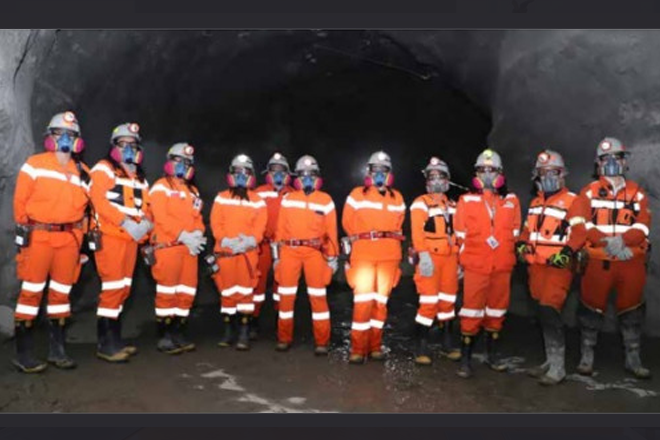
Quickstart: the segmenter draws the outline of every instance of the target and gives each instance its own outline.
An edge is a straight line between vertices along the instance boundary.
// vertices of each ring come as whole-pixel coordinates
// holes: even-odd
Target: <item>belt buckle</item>
[[[370,240],[374,241],[374,240],[378,239],[378,235],[377,231],[370,231],[369,234]]]
[[[296,248],[299,246],[299,240],[291,240],[290,245],[291,247]]]

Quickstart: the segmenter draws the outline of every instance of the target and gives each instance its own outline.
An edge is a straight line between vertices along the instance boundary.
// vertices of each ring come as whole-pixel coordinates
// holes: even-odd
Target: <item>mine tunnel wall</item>
[[[269,76],[265,64],[250,64],[243,54],[253,45],[291,44],[291,32],[234,33],[231,38],[214,39],[205,52],[196,53],[178,42],[187,36],[105,32],[93,38],[81,38],[74,32],[57,35],[55,31],[3,31],[0,35],[0,141],[4,152],[0,159],[0,333],[12,332],[12,308],[18,291],[14,263],[12,197],[17,171],[28,155],[40,149],[40,133],[52,113],[72,108],[80,115],[84,137],[92,146],[86,161],[91,165],[104,154],[111,125],[135,119],[152,131],[145,145],[160,154],[147,157],[147,172],[152,182],[159,176],[167,146],[182,139],[204,146],[204,139],[194,139],[194,133],[214,133],[202,111],[195,112],[195,105],[212,106],[203,95],[213,93],[235,106],[238,116],[223,107],[211,107],[217,114],[218,131],[222,131],[224,117],[235,128],[241,116],[250,121],[286,114],[276,125],[265,124],[261,135],[250,129],[232,131],[233,137],[213,134],[217,150],[202,148],[199,176],[210,175],[216,180],[202,186],[207,206],[218,189],[227,160],[239,149],[246,148],[262,166],[273,145],[297,145],[288,151],[291,160],[308,150],[317,154],[322,165],[337,153],[332,144],[343,139],[328,129],[326,142],[313,140],[317,124],[308,130],[291,128],[297,118],[312,123],[312,116],[275,109],[280,103],[301,102],[313,89],[299,76],[300,65],[292,62]],[[378,120],[363,120],[374,127],[372,141],[391,149],[407,204],[423,188],[416,174],[429,154],[439,154],[448,160],[459,180],[466,181],[482,138],[502,154],[511,189],[520,196],[524,208],[530,200],[530,174],[535,155],[542,148],[552,148],[564,154],[570,171],[568,184],[575,192],[590,180],[595,146],[603,136],[617,136],[633,150],[629,175],[648,191],[652,211],[656,211],[660,181],[657,141],[660,122],[660,73],[655,56],[660,45],[660,34],[655,31],[388,31],[380,33],[400,52],[408,52],[418,63],[404,68],[424,75],[430,72],[440,99],[459,98],[453,112],[438,111],[436,118],[475,118],[474,133],[464,139],[447,128],[431,143],[420,138],[419,155],[411,155],[404,144],[377,136]],[[657,254],[652,256],[646,290],[648,334],[660,335],[660,298]],[[511,311],[528,316],[533,310],[526,291],[524,270],[515,271]],[[177,77],[181,96],[173,100],[172,94],[149,95],[148,104],[139,108],[127,105],[132,96],[160,82],[164,91]],[[76,309],[93,307],[99,278],[87,267],[76,290],[88,292],[80,297]],[[329,190],[340,207],[349,187],[359,183],[359,170],[342,170],[344,181],[329,179]],[[187,108],[179,123],[161,123],[165,110],[174,112],[181,106]],[[573,325],[578,290],[573,289],[565,317]],[[265,104],[253,90],[260,85],[271,92],[266,97],[277,104]],[[395,97],[401,101],[424,85],[418,81]],[[146,268],[139,267],[137,289],[148,286]],[[434,124],[419,111],[410,116],[421,126]],[[215,71],[204,71],[205,57],[214,61]],[[47,62],[69,50],[65,63]],[[250,67],[243,78],[231,80],[244,65]],[[136,72],[153,72],[154,64],[159,74],[141,78]],[[250,107],[271,109],[263,114],[250,114]],[[658,217],[653,219],[652,241],[656,242]],[[315,112],[314,118],[331,113],[333,107]],[[202,280],[202,290],[213,291],[209,280]],[[297,78],[290,87],[275,83]],[[349,154],[358,145],[347,145],[342,154]],[[384,76],[377,80],[387,88],[390,79]],[[298,44],[313,46],[314,41],[302,39]],[[206,165],[204,159],[223,163],[216,166]],[[104,113],[121,115],[122,120],[114,120]],[[200,302],[215,301],[211,296],[202,296]],[[218,69],[228,76],[215,79]],[[57,78],[68,78],[70,83],[55,82]],[[192,73],[185,71],[190,65],[199,70]],[[359,95],[360,89],[341,92]],[[383,120],[383,126],[391,126],[393,121]],[[186,139],[178,135],[183,125]],[[484,132],[484,117],[490,131]],[[611,315],[607,327],[614,328]],[[419,107],[432,105],[424,100]]]

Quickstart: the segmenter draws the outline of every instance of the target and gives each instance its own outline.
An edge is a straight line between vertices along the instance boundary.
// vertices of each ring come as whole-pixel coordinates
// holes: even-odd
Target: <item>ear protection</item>
[[[124,161],[122,150],[118,146],[113,146],[110,152],[110,156],[117,162],[120,163]],[[131,162],[135,164],[140,164],[143,159],[143,152],[141,148],[138,148]]]
[[[47,151],[54,152],[61,151],[61,150],[54,136],[52,135],[47,135],[44,139],[44,147]],[[70,152],[75,154],[80,153],[84,150],[85,146],[84,140],[78,136],[73,142]]]
[[[169,176],[178,177],[182,178],[186,180],[192,180],[195,171],[193,166],[189,166],[183,174],[184,175],[177,175],[177,167],[178,163],[172,160],[167,160],[164,166],[164,170],[165,174]]]
[[[394,176],[392,172],[387,172],[386,175],[385,180],[383,186],[387,187],[391,187],[393,184],[394,180]],[[368,187],[371,186],[376,186],[373,177],[369,174],[368,173],[365,177],[364,181],[364,185]]]
[[[315,176],[314,178],[313,176],[314,182],[312,189],[315,190],[320,190],[323,184],[323,179],[319,176]],[[296,177],[294,180],[293,185],[296,190],[304,190],[304,186],[303,184],[302,177]]]
[[[227,173],[226,178],[228,185],[233,188],[238,186],[235,175],[231,173]],[[247,176],[247,181],[245,185],[245,187],[251,189],[255,187],[256,185],[256,177],[251,174]]]
[[[271,172],[267,172],[265,177],[265,181],[266,183],[271,185],[276,186],[274,180],[273,181],[273,176]],[[291,181],[291,177],[289,173],[285,172],[284,173],[285,175],[282,184],[283,187],[289,185]]]
[[[503,174],[499,174],[497,178],[494,180],[492,185],[494,189],[498,189],[504,186],[506,180]],[[475,176],[472,180],[472,184],[475,189],[480,190],[484,190],[485,188],[484,182],[479,178]]]

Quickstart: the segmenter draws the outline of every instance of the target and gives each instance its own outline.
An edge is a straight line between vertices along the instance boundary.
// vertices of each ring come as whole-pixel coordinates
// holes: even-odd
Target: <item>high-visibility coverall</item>
[[[387,316],[387,302],[393,288],[397,286],[401,276],[400,263],[402,257],[401,248],[401,241],[395,238],[361,239],[353,242],[349,265],[346,271],[347,282],[354,291],[354,308],[351,332],[351,354],[364,356],[369,353],[381,351],[383,329]],[[393,189],[382,194],[374,187],[359,186],[353,189],[347,198],[343,209],[342,222],[343,229],[348,236],[372,232],[388,232],[401,233],[405,216],[406,206],[402,196],[398,191]]]
[[[253,294],[259,278],[258,259],[258,246],[241,254],[232,255],[231,249],[221,247],[221,243],[224,238],[236,238],[241,234],[254,237],[257,244],[261,242],[266,228],[267,218],[267,207],[263,199],[253,190],[247,190],[247,200],[232,196],[230,190],[221,191],[216,197],[211,212],[211,228],[216,242],[214,250],[216,254],[219,270],[214,276],[214,280],[221,297],[221,313],[229,315],[241,314],[252,315],[255,309]]]
[[[254,317],[259,316],[262,304],[265,300],[265,294],[269,275],[272,265],[272,255],[270,245],[275,235],[280,207],[283,196],[294,189],[290,186],[285,186],[279,191],[271,184],[265,184],[260,186],[255,190],[260,197],[266,202],[268,215],[268,219],[265,233],[262,241],[259,246],[259,257],[258,268],[260,273],[258,283],[254,295],[255,310]],[[274,279],[272,288],[274,305],[276,310],[279,299],[277,292],[277,283]]]
[[[17,224],[33,224],[28,246],[20,249],[16,258],[18,279],[23,280],[15,311],[15,320],[32,320],[38,315],[39,307],[44,289],[48,280],[48,293],[47,316],[53,319],[69,317],[71,313],[69,294],[80,273],[80,249],[82,244],[85,210],[88,203],[87,185],[81,180],[80,173],[76,164],[72,158],[64,167],[60,164],[54,152],[46,152],[31,156],[22,166],[19,172],[14,195],[14,219]],[[57,224],[69,230],[59,231],[47,230],[57,228]],[[88,168],[81,163],[82,169],[88,172]]]
[[[532,201],[529,207],[527,217],[519,240],[527,242],[529,251],[524,257],[528,263],[529,285],[531,296],[542,306],[551,307],[561,313],[572,282],[572,273],[571,268],[557,268],[548,264],[548,259],[561,250],[565,246],[569,246],[574,253],[584,246],[586,238],[586,220],[589,215],[589,203],[586,198],[570,192],[567,188],[563,189],[547,198],[541,191]]]
[[[102,247],[94,253],[98,272],[102,282],[97,312],[97,316],[118,320],[124,304],[130,293],[139,244],[119,225],[127,217],[137,222],[145,219],[148,202],[148,183],[145,178],[142,182],[134,175],[130,175],[128,171],[114,168],[108,160],[101,160],[91,170],[91,178],[90,195],[96,215],[92,227],[98,228],[102,234]],[[149,240],[147,235],[141,242]]]
[[[464,269],[463,292],[463,304],[459,314],[461,321],[461,332],[465,335],[476,335],[482,327],[491,332],[497,332],[501,329],[510,299],[510,279],[516,260],[514,249],[515,242],[520,233],[521,217],[520,205],[517,196],[512,193],[502,196],[496,194],[491,191],[485,191],[480,194],[475,193],[462,195],[459,199],[454,220],[454,230],[460,244],[459,263]]]
[[[648,238],[650,233],[651,215],[648,205],[648,196],[638,184],[630,180],[625,180],[625,186],[615,196],[607,179],[602,177],[583,188],[581,194],[589,198],[591,211],[587,225],[588,232],[586,245],[589,255],[589,260],[581,282],[581,300],[583,304],[594,311],[603,313],[606,309],[609,292],[614,288],[617,293],[615,304],[617,312],[621,314],[639,307],[643,301],[643,290],[646,280],[645,259],[649,244]],[[624,243],[633,252],[633,259],[621,261],[607,255],[605,248],[606,243],[601,241],[605,237],[622,235]]]
[[[418,324],[430,327],[437,316],[439,322],[450,320],[455,317],[454,305],[458,288],[458,248],[453,231],[453,217],[455,213],[456,203],[448,199],[445,194],[425,194],[416,198],[410,208],[412,240],[413,247],[416,252],[429,252],[434,265],[434,271],[431,277],[422,277],[418,266],[416,269],[414,279],[419,296],[419,308],[415,319]]]
[[[175,317],[188,317],[197,292],[198,278],[198,257],[192,255],[184,244],[176,244],[181,231],[191,232],[195,230],[205,231],[202,215],[203,202],[196,187],[189,185],[182,179],[171,177],[163,177],[155,182],[149,192],[149,206],[154,225],[150,241],[156,247],[155,254],[156,263],[152,267],[152,274],[156,282],[156,294],[155,311],[158,318]]]
[[[274,269],[280,300],[278,316],[278,342],[291,343],[293,339],[295,300],[302,269],[304,274],[312,312],[313,330],[316,346],[328,346],[331,331],[330,315],[326,297],[326,288],[332,280],[332,269],[328,266],[326,258],[338,256],[337,217],[334,203],[328,193],[318,190],[307,194],[302,190],[296,190],[285,195],[282,200],[275,237],[275,241],[279,244],[279,262]],[[291,240],[310,241],[314,240],[320,243],[318,247],[302,245],[298,246],[286,243]]]

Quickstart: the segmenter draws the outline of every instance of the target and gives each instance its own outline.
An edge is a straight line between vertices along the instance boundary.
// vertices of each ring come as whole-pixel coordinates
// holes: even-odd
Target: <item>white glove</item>
[[[143,236],[142,229],[137,222],[129,218],[125,218],[120,225],[135,241],[139,241]]]
[[[429,252],[424,251],[419,253],[419,264],[418,264],[421,277],[428,277],[432,276],[435,268]]]
[[[239,244],[241,247],[240,253],[245,252],[249,249],[252,248],[256,248],[257,244],[256,242],[256,238],[253,236],[247,236],[243,234],[239,234],[239,238],[240,242]]]
[[[242,251],[241,239],[238,237],[232,238],[226,237],[222,239],[221,243],[221,247],[231,249],[232,253],[235,254],[241,253]]]
[[[141,222],[137,224],[140,233],[140,237],[137,241],[138,241],[144,237],[146,235],[153,229],[153,225],[149,220],[145,218]]]
[[[196,230],[192,232],[182,231],[179,236],[177,240],[185,245],[188,249],[190,254],[194,256],[198,255],[204,248],[207,241],[206,237],[204,237],[201,230]]]
[[[624,247],[621,251],[614,255],[617,259],[621,261],[625,261],[629,260],[633,257],[633,253],[631,249],[627,247]]]
[[[338,269],[338,258],[336,257],[330,257],[327,261],[328,266],[332,269],[333,276],[337,271]]]
[[[615,256],[621,252],[625,248],[622,235],[618,235],[613,237],[605,237],[601,240],[607,243],[605,249],[606,253],[611,257]]]

